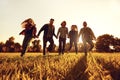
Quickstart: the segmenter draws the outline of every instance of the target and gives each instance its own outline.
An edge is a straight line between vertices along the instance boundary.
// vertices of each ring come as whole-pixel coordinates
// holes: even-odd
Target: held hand
[[[34,35],[33,38],[38,38],[38,36]]]
[[[37,33],[36,38],[39,38],[39,35]]]
[[[37,38],[39,38],[39,36],[34,36]]]

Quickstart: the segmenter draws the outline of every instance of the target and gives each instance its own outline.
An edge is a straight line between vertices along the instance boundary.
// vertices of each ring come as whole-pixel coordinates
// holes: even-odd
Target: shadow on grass
[[[112,66],[112,63],[106,63],[108,64],[104,64],[104,67],[105,69],[110,71],[110,74],[113,79],[114,80],[120,80],[120,69],[115,68],[113,64]]]
[[[115,62],[105,62],[103,58],[101,63],[100,60],[97,60],[98,62],[102,64],[104,69],[110,72],[108,73],[111,75],[112,79],[113,80],[120,80],[120,66],[117,62],[113,61]],[[115,63],[114,65],[112,64]]]
[[[76,65],[71,69],[65,77],[65,80],[88,80],[88,75],[85,71],[87,67],[87,58],[88,57],[84,56],[81,58],[80,59]]]

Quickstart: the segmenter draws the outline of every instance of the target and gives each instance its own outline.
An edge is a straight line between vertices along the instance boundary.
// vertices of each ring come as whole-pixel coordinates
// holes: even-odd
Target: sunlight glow
[[[106,1],[100,0],[77,0],[50,0],[52,1],[46,0],[30,0],[32,1],[24,0],[17,1],[15,0],[0,0],[0,10],[2,10],[0,14],[0,24],[1,28],[0,35],[0,41],[1,41],[5,42],[9,37],[14,36],[15,38],[15,42],[20,42],[22,45],[23,36],[20,36],[19,33],[22,29],[20,24],[21,24],[22,21],[28,18],[32,18],[36,24],[37,29],[37,33],[41,27],[45,24],[48,23],[50,18],[54,18],[55,20],[54,24],[55,26],[55,34],[60,26],[60,24],[64,19],[67,23],[67,26],[70,31],[70,25],[76,24],[78,27],[78,32],[83,27],[82,24],[83,21],[87,21],[89,27],[91,27],[91,28],[95,34],[96,37],[107,33],[115,36],[116,37],[120,37],[120,27],[119,29],[120,23],[120,0],[104,0]],[[55,43],[58,44],[58,40],[56,39],[55,38]],[[41,33],[39,39],[42,40],[42,35]],[[66,40],[69,41],[69,39]]]

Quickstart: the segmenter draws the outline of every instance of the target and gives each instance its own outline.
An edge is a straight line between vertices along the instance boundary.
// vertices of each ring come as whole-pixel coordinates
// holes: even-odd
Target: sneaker
[[[87,56],[87,53],[85,51],[85,56]]]
[[[21,53],[21,55],[19,56],[23,57],[25,55]]]
[[[64,52],[61,53],[64,54]]]

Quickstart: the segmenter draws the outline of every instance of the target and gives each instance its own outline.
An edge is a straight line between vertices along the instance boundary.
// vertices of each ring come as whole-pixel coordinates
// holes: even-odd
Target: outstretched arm
[[[66,31],[67,35],[66,33],[67,37],[69,36],[68,29],[67,27],[67,33]]]
[[[39,31],[37,35],[38,37],[42,31],[45,30],[45,25],[43,26],[42,27]]]
[[[91,34],[94,40],[96,40],[96,38],[92,30],[90,28]]]
[[[36,36],[37,28],[36,30],[36,25],[32,27],[35,28],[33,30],[32,35],[34,38],[38,37]]]
[[[25,33],[25,29],[23,30],[18,34],[20,35],[24,35]]]
[[[69,30],[68,37],[69,39],[70,37],[70,32]]]
[[[54,27],[53,34],[57,39],[57,35],[55,33],[55,29]]]
[[[79,38],[82,33],[82,31],[81,29],[78,35]]]
[[[59,27],[57,34],[57,39],[60,32],[60,28]]]

